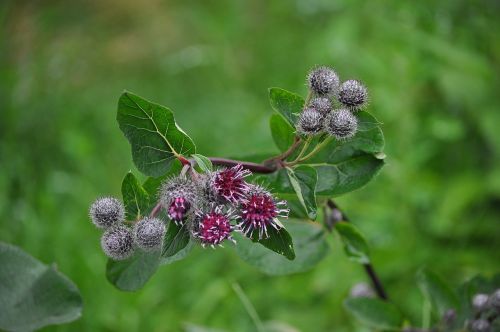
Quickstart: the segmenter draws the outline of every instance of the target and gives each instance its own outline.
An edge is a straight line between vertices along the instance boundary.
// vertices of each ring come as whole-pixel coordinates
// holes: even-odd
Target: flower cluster
[[[339,140],[345,140],[351,138],[356,134],[358,127],[358,123],[355,112],[363,108],[367,104],[368,95],[366,87],[359,80],[348,80],[341,83],[338,75],[333,69],[326,67],[319,67],[312,70],[309,74],[307,79],[311,97],[301,113],[296,126],[299,133],[305,135],[314,135],[325,132]]]
[[[91,206],[89,214],[92,221],[97,227],[104,230],[101,240],[101,246],[105,254],[109,257],[115,260],[123,260],[131,257],[137,247],[146,251],[156,250],[162,246],[164,236],[166,230],[164,222],[157,218],[150,218],[146,217],[136,222],[132,229],[125,224],[125,210],[122,202],[115,198],[111,197],[105,197],[97,199]]]
[[[469,322],[468,326],[470,331],[477,332],[486,332],[493,331],[492,323],[500,317],[500,289],[498,289],[491,294],[485,294],[481,293],[475,294],[472,300],[472,307],[474,311],[474,315],[475,319]]]
[[[229,168],[225,168],[203,174],[194,173],[193,177],[188,177],[184,174],[168,179],[161,186],[158,197],[160,206],[164,211],[170,222],[188,229],[192,237],[204,247],[222,246],[223,242],[227,240],[235,242],[232,235],[236,231],[243,233],[247,237],[260,239],[269,237],[269,227],[278,230],[283,227],[278,218],[287,218],[288,212],[285,201],[278,200],[267,190],[257,185],[249,183],[245,180],[252,173],[239,164]],[[155,250],[162,247],[166,231],[166,223],[155,216],[145,217],[137,221],[131,221],[132,227],[127,226],[125,220],[125,208],[118,199],[110,197],[105,197],[96,200],[90,207],[90,218],[97,227],[104,230],[101,240],[102,249],[107,256],[115,260],[122,260],[130,257],[137,247],[145,251]]]
[[[252,238],[256,236],[261,239],[267,237],[269,227],[279,230],[282,226],[278,218],[286,218],[288,214],[285,201],[280,201],[264,188],[247,182],[245,179],[252,173],[239,164],[229,168],[224,168],[188,179],[177,177],[168,180],[163,184],[159,194],[162,207],[168,211],[168,215],[171,220],[181,225],[186,225],[190,231],[193,238],[203,246],[212,246],[221,245],[226,240],[234,242],[232,235],[234,231],[241,232],[245,235]]]

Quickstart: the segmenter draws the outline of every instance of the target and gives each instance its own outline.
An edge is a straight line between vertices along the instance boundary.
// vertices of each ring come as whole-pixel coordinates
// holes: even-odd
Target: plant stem
[[[384,300],[388,300],[387,294],[382,284],[371,263],[364,263],[363,266],[379,298]],[[349,218],[340,210],[333,200],[329,199],[327,201],[327,206],[332,212],[332,216],[331,221],[326,215],[326,222],[327,228],[331,231],[333,228],[335,223],[341,221],[349,222]]]
[[[299,154],[292,163],[295,162],[296,162],[301,159],[302,156],[304,155],[312,140],[312,136],[309,136],[306,140]]]
[[[245,168],[253,172],[260,174],[269,174],[278,170],[278,163],[270,163],[273,161],[280,161],[280,156],[272,158],[261,164],[257,163],[247,162],[229,159],[212,157],[209,158],[214,165],[227,166],[234,166],[240,164]],[[363,264],[366,273],[370,279],[373,286],[379,298],[384,300],[388,300],[388,297],[383,285],[371,263]],[[326,216],[325,224],[329,231],[333,231],[334,223],[338,221],[350,221],[338,207],[333,200],[329,199],[327,201],[327,207],[331,210],[332,214],[330,217]],[[317,145],[308,155],[298,160],[288,164],[288,165],[295,164],[309,158],[331,140],[331,138],[327,138],[322,143]],[[293,151],[298,145],[298,141],[297,138],[292,146],[289,150]]]
[[[304,107],[304,108],[307,107],[312,97],[312,92],[313,91],[309,90],[305,100]]]
[[[265,330],[262,322],[255,308],[250,301],[238,283],[233,283],[232,286],[246,310],[255,325],[258,332],[264,332]]]
[[[299,158],[298,158],[292,162],[287,164],[288,166],[292,166],[296,164],[304,161],[310,158],[316,154],[318,152],[326,145],[332,140],[332,137],[327,137],[324,141],[314,147],[315,148],[306,155],[306,156]]]
[[[287,158],[295,151],[302,141],[302,140],[299,136],[295,136],[294,142],[292,144],[286,151],[279,155],[268,160],[284,160]]]
[[[150,215],[151,218],[156,217],[161,210],[162,206],[160,202],[158,202],[151,212]]]
[[[267,174],[275,172],[277,169],[277,167],[272,165],[268,166],[263,164],[248,162],[236,160],[228,159],[224,158],[210,157],[211,162],[215,165],[222,166],[230,166],[228,167],[235,166],[241,164],[244,168],[256,173],[263,174]]]

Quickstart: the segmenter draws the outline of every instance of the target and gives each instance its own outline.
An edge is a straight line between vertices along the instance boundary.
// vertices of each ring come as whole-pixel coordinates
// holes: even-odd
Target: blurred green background
[[[232,288],[232,282],[239,282],[263,320],[280,320],[302,331],[356,331],[361,329],[345,312],[340,303],[355,282],[366,280],[361,267],[347,260],[337,238],[330,238],[332,253],[311,272],[291,276],[269,277],[240,261],[232,250],[196,250],[188,259],[160,269],[143,290],[135,293],[119,293],[104,277],[106,259],[99,248],[99,233],[87,219],[88,206],[95,197],[105,194],[118,195],[122,178],[132,165],[129,145],[115,122],[117,99],[124,88],[174,109],[178,123],[190,134],[204,155],[234,156],[276,151],[268,128],[269,106],[266,88],[276,85],[304,95],[306,71],[316,64],[332,65],[343,79],[358,78],[368,85],[372,101],[368,110],[385,124],[387,165],[370,185],[337,200],[370,240],[375,265],[391,296],[416,323],[420,320],[421,297],[413,280],[416,270],[426,264],[456,285],[478,273],[489,275],[500,269],[500,119],[499,82],[500,50],[499,1],[351,1],[307,0],[273,1],[129,1],[19,1],[3,0],[0,5],[0,240],[16,244],[44,262],[53,262],[80,287],[85,303],[83,318],[71,324],[44,329],[50,331],[181,331],[187,323],[234,331],[254,331],[254,325]]]

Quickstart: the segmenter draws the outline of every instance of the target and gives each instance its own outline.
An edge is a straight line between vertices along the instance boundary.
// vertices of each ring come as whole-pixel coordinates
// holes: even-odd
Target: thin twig
[[[262,322],[255,308],[242,289],[239,284],[235,282],[232,286],[246,310],[249,315],[254,323],[258,332],[264,332],[265,330]]]
[[[369,277],[376,292],[379,297],[384,300],[387,300],[388,298],[387,294],[382,284],[371,263],[364,263],[363,266],[366,272]],[[333,200],[329,199],[327,201],[327,207],[331,209],[332,213],[340,214],[334,218],[338,221],[339,218],[345,222],[349,222],[349,218],[340,210]],[[328,227],[329,224],[327,223],[327,228],[331,229],[333,228]]]
[[[282,161],[289,157],[297,148],[302,142],[302,140],[299,136],[295,136],[294,141],[292,144],[286,151],[279,155],[268,160],[282,160]]]
[[[158,202],[151,212],[150,215],[151,218],[156,217],[161,210],[162,206],[160,202]]]
[[[245,168],[256,173],[265,174],[274,173],[277,169],[277,167],[272,165],[268,166],[262,164],[242,161],[229,159],[224,158],[210,157],[211,162],[215,165],[224,166],[234,166],[240,164]]]

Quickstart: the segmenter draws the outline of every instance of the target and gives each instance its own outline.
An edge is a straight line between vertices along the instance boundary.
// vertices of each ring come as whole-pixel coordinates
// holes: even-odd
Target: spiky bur
[[[313,98],[309,104],[309,107],[317,111],[323,116],[325,116],[332,111],[332,105],[331,101],[327,98],[323,97],[315,97],[317,98]]]
[[[455,310],[453,309],[447,309],[443,315],[442,320],[444,324],[448,326],[452,326],[454,323],[457,317],[457,314]]]
[[[277,200],[270,192],[259,186],[253,185],[244,201],[240,204],[239,221],[238,226],[247,237],[253,238],[253,234],[257,232],[259,239],[260,239],[269,237],[268,232],[269,227],[279,230],[282,226],[278,218],[287,218],[289,211],[287,207],[286,201]]]
[[[325,131],[330,135],[334,137],[339,140],[344,140],[348,139],[352,137],[356,134],[358,126],[357,118],[347,109],[340,109],[332,112],[325,118],[324,127]]]
[[[492,331],[491,331],[491,327],[489,321],[485,319],[477,319],[479,320],[474,320],[471,324],[471,331],[474,332],[494,332]]]
[[[313,135],[317,134],[321,132],[323,128],[323,117],[321,113],[317,111],[313,108],[306,108],[300,115],[297,124],[296,128],[298,133],[306,135]]]
[[[165,223],[161,219],[157,218],[152,218],[146,217],[135,224],[134,229],[134,239],[137,246],[142,249],[146,251],[151,251],[156,249],[161,248],[165,234],[166,230]]]
[[[177,224],[181,224],[185,222],[188,217],[193,213],[198,197],[198,188],[192,180],[178,176],[166,180],[162,185],[159,196],[161,205],[166,211],[169,218]]]
[[[96,200],[91,206],[89,211],[89,215],[92,221],[98,228],[105,229],[123,222],[125,217],[125,211],[122,202],[117,199],[113,197],[103,197]]]
[[[245,177],[250,176],[251,172],[243,168],[242,164],[239,164],[230,168],[224,168],[213,173],[211,185],[216,196],[223,201],[233,203],[239,202],[245,195],[248,190],[249,186],[245,181]]]
[[[337,74],[333,69],[326,67],[322,66],[314,69],[309,73],[307,81],[310,89],[316,94],[321,96],[330,95],[337,95],[339,87],[340,80]]]
[[[102,235],[101,240],[101,246],[105,254],[110,258],[114,260],[123,260],[128,258],[132,255],[134,251],[133,242],[133,237],[131,232],[129,228],[120,225],[110,228]]]
[[[490,296],[489,299],[489,304],[492,308],[496,309],[496,311],[500,313],[500,289],[496,289]]]
[[[477,294],[473,297],[472,302],[473,308],[478,312],[483,311],[487,307],[489,300],[489,296],[486,294]]]
[[[365,106],[368,98],[367,88],[358,80],[347,80],[341,85],[340,90],[338,96],[338,100],[345,106],[353,110],[358,110]]]
[[[193,233],[194,237],[199,240],[203,247],[210,246],[214,248],[217,245],[221,246],[221,244],[226,240],[235,241],[230,234],[236,229],[231,223],[231,219],[234,219],[233,211],[226,209],[223,205],[218,206],[213,206],[205,211],[200,211],[196,213],[195,225],[195,229]]]

